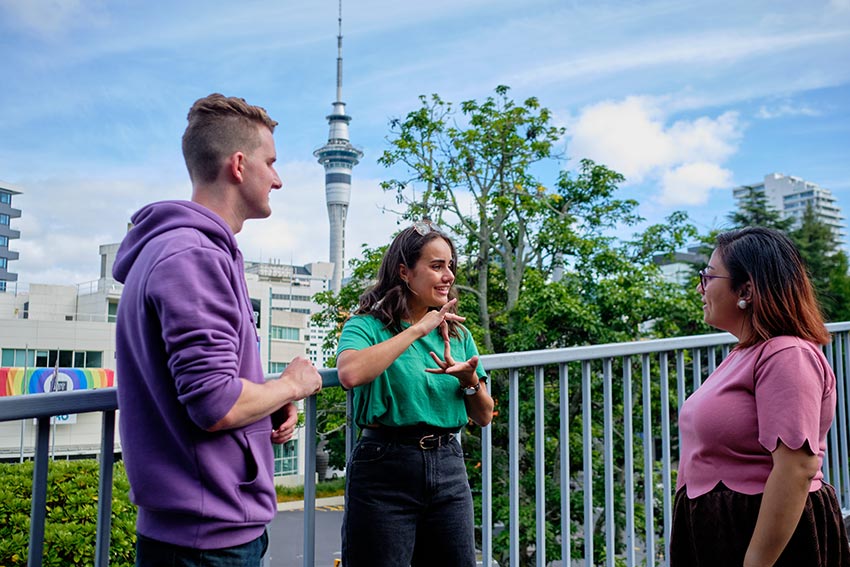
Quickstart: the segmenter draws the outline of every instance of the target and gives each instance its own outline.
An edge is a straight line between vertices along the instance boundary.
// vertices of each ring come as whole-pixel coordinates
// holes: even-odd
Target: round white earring
[[[746,300],[742,299],[737,302],[737,307],[742,310],[744,310],[747,308],[748,304]]]

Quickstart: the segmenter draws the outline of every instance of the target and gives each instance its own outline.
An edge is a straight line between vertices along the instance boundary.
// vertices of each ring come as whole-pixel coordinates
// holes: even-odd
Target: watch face
[[[465,395],[474,395],[480,388],[480,383],[478,383],[474,386],[463,388],[463,391]]]

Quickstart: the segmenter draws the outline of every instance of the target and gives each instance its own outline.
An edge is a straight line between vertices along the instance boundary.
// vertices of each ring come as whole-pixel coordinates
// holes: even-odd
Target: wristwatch
[[[461,390],[463,394],[469,396],[474,395],[480,390],[481,384],[480,386],[480,379],[475,385],[467,387],[461,386]]]

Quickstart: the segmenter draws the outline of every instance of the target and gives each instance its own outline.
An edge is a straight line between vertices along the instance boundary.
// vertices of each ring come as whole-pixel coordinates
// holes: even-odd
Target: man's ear
[[[244,179],[245,159],[245,155],[241,152],[236,152],[229,156],[226,166],[228,172],[237,183],[242,183]]]

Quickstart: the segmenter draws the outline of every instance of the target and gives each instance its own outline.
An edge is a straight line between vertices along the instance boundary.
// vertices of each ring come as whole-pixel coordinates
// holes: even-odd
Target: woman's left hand
[[[426,372],[440,374],[448,374],[457,378],[463,387],[472,386],[477,382],[476,371],[478,364],[478,356],[474,356],[466,361],[457,362],[452,358],[449,335],[448,326],[445,322],[440,325],[441,333],[444,340],[444,355],[442,360],[433,352],[429,353],[439,368],[435,369],[426,369]]]

